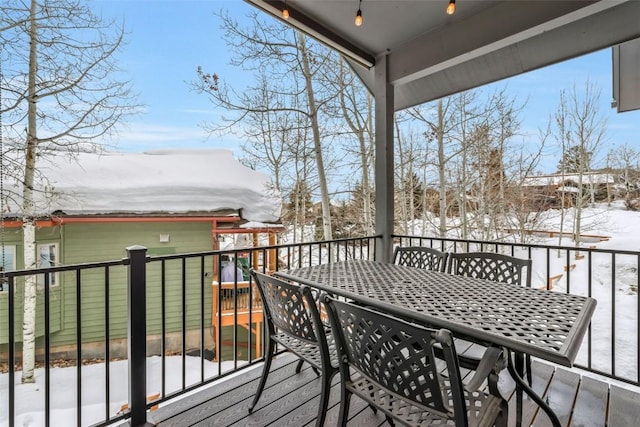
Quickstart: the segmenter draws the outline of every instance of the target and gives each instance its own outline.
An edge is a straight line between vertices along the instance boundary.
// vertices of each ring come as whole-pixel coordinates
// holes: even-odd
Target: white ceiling
[[[457,12],[451,16],[444,13],[449,0],[362,0],[361,7],[364,23],[359,28],[353,24],[359,4],[358,0],[286,0],[291,16],[287,23],[297,27],[344,54],[367,86],[373,90],[375,59],[388,54],[389,80],[395,88],[394,108],[398,110],[575,57],[640,37],[640,0],[563,1],[559,0],[456,0]],[[284,2],[277,0],[245,0],[280,19]]]

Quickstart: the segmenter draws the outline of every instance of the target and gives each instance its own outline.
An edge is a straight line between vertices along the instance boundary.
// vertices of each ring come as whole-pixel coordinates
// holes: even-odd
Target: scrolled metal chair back
[[[526,259],[518,258],[506,255],[488,252],[469,252],[465,253],[450,253],[447,271],[452,274],[483,279],[509,284],[531,286],[531,259]]]
[[[320,324],[318,313],[309,288],[304,286],[289,283],[271,276],[263,275],[254,275],[257,281],[259,290],[263,303],[266,316],[275,327],[280,331],[301,339],[311,342],[318,342],[315,326]]]
[[[431,270],[438,271],[444,271],[446,263],[447,253],[433,248],[414,246],[408,247],[398,247],[395,249],[393,258],[395,264]]]
[[[325,296],[324,300],[327,306],[337,341],[338,353],[343,362],[340,368],[343,376],[350,379],[355,371],[383,387],[388,392],[405,400],[409,400],[415,405],[447,419],[453,419],[453,409],[449,404],[450,400],[455,402],[457,415],[466,423],[466,409],[455,351],[452,345],[452,337],[448,331],[424,328],[372,310]],[[436,364],[433,347],[435,343],[441,343],[445,354],[448,376],[447,383],[451,383],[449,390],[445,393],[443,379]]]

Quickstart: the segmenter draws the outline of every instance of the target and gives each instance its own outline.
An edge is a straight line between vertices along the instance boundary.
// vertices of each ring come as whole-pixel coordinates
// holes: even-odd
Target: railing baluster
[[[589,278],[587,281],[587,296],[592,297],[593,281],[592,273],[593,269],[593,262],[592,258],[593,252],[589,251],[588,253],[589,257]],[[587,330],[587,368],[591,368],[592,359],[591,358],[591,349],[592,351],[591,342],[591,323],[589,323],[589,327]]]
[[[160,346],[161,356],[161,368],[162,372],[161,379],[161,395],[164,399],[166,395],[166,339],[167,329],[166,320],[167,316],[166,303],[166,259],[161,261],[161,303],[160,301],[161,309],[161,342]]]
[[[186,354],[187,348],[186,337],[187,333],[186,314],[186,258],[182,258],[181,261],[181,334],[182,332],[181,341],[181,373],[182,379],[181,386],[181,390],[185,390],[186,386]]]
[[[611,326],[612,335],[611,336],[611,375],[616,376],[616,362],[615,358],[616,352],[616,315],[615,317],[616,309],[616,277],[615,273],[616,269],[616,254],[612,252],[611,257],[611,311],[612,315],[611,316],[612,321]]]
[[[200,260],[200,371],[201,369],[200,381],[204,383],[205,373],[205,367],[204,363],[205,357],[205,310],[205,257],[201,255]]]
[[[44,360],[45,382],[45,426],[50,427],[50,416],[51,410],[50,397],[51,399],[50,391],[51,387],[50,370],[50,275],[45,273],[44,278],[44,319],[45,339]]]
[[[146,413],[146,311],[146,248],[141,246],[130,246],[127,250],[129,260],[128,277],[128,349],[129,371],[129,405],[131,417],[130,421],[132,427],[144,426],[147,422]]]
[[[76,404],[77,416],[77,426],[82,426],[82,325],[81,285],[80,274],[81,270],[76,271],[76,354],[77,354],[76,358],[77,362],[76,367],[76,390],[77,400]],[[45,277],[49,275],[46,273]]]
[[[636,258],[636,293],[640,292],[640,253]],[[635,351],[636,357],[636,381],[640,383],[640,351]],[[639,313],[636,317],[636,331],[640,331],[640,298],[636,298],[637,303],[636,306],[636,313]],[[640,349],[640,333],[636,333],[636,349]]]
[[[8,417],[9,427],[15,427],[15,387],[13,386],[15,383],[15,305],[15,281],[14,277],[8,277],[8,284],[9,287],[8,292],[8,386],[9,390],[8,397]]]
[[[110,358],[111,360],[110,351],[110,301],[109,303],[110,295],[110,276],[109,274],[110,270],[108,266],[104,266],[104,306],[105,338],[104,342],[105,348],[105,352],[104,356],[105,362],[105,378],[104,376],[105,384],[105,420],[109,420],[110,416]]]

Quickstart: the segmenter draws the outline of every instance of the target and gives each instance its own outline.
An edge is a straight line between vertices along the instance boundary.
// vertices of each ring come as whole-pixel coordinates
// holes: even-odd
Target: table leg
[[[536,402],[539,406],[549,417],[554,427],[561,427],[560,422],[556,415],[546,402],[526,383],[522,377],[522,375],[524,368],[522,359],[518,357],[512,358],[511,350],[507,349],[508,359],[507,368],[510,374],[516,383],[516,392],[517,394],[519,389],[521,394],[523,391]],[[520,427],[522,422],[522,409],[521,405],[517,405],[521,407],[517,411],[517,426]]]
[[[523,388],[516,386],[516,427],[521,427],[522,422],[523,408]],[[523,378],[524,372],[524,354],[517,352],[515,354],[514,352],[515,372],[519,378]]]

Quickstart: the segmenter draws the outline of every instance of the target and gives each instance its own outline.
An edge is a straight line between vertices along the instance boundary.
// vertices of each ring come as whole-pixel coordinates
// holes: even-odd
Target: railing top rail
[[[464,239],[448,237],[418,236],[392,234],[392,238],[409,239],[420,239],[432,241],[436,241],[460,243],[468,243],[484,245],[498,245],[516,247],[521,247],[543,249],[579,251],[598,253],[603,253],[640,256],[640,251],[627,250],[611,248],[591,248],[587,246],[550,245],[548,244],[523,243],[517,242],[495,241],[489,241],[469,239]]]
[[[60,272],[68,271],[83,270],[117,266],[125,266],[129,264],[129,261],[126,257],[120,260],[97,262],[81,263],[38,268],[34,269],[25,269],[9,271],[3,273],[3,277],[12,278],[40,274]]]
[[[224,254],[254,251],[269,250],[298,247],[303,246],[315,246],[319,245],[373,240],[382,236],[366,236],[364,237],[358,237],[346,238],[308,242],[295,243],[258,246],[254,247],[238,249],[227,249],[211,250],[198,252],[153,256],[149,256],[147,261],[159,261],[166,260],[190,258],[206,256],[224,255]]]

